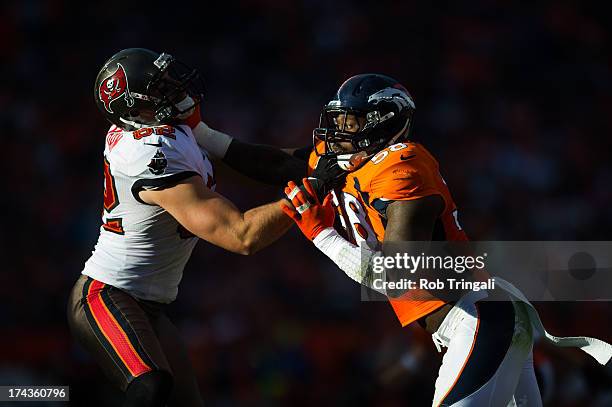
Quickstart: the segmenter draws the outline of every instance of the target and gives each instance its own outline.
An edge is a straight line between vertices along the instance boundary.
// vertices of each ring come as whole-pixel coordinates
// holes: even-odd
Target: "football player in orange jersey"
[[[199,144],[231,167],[249,177],[273,185],[285,179],[298,179],[306,167],[299,159],[308,161],[310,178],[299,187],[292,181],[285,190],[289,200],[284,202],[283,209],[298,225],[304,234],[348,275],[361,284],[373,288],[372,265],[378,256],[396,254],[395,242],[411,242],[410,250],[427,250],[423,243],[431,240],[468,241],[457,219],[457,209],[439,172],[437,162],[423,146],[408,139],[415,104],[406,89],[394,80],[383,75],[369,74],[352,77],[341,86],[336,96],[324,109],[319,127],[314,132],[314,148],[282,150],[275,147],[245,143],[210,128],[195,113],[193,123],[189,123]],[[493,406],[524,402],[535,406],[542,405],[532,363],[533,327],[549,342],[561,346],[577,346],[605,365],[611,357],[612,347],[604,342],[586,337],[560,338],[549,335],[543,328],[536,311],[520,292],[507,283],[502,292],[471,291],[451,299],[417,291],[418,296],[392,290],[378,290],[386,294],[403,327],[417,320],[431,334],[438,351],[442,345],[447,348],[435,387],[434,405]],[[387,268],[385,278],[396,277]],[[482,301],[486,298],[504,301]]]
[[[314,132],[314,150],[308,163],[311,169],[322,159],[336,158],[341,168],[346,171],[346,182],[324,197],[313,188],[310,179],[304,179],[301,187],[290,181],[285,191],[292,204],[284,204],[283,209],[297,224],[305,235],[352,279],[386,295],[403,327],[417,320],[431,335],[437,348],[447,347],[435,386],[433,406],[493,406],[520,405],[541,406],[541,400],[533,368],[532,353],[534,327],[541,326],[536,312],[521,294],[511,288],[504,292],[464,291],[454,302],[434,297],[410,297],[408,292],[402,293],[386,291],[373,284],[373,262],[379,256],[394,256],[398,252],[391,242],[412,242],[418,253],[425,249],[420,243],[435,240],[465,242],[468,238],[458,222],[456,206],[440,173],[436,159],[421,145],[408,139],[415,104],[407,90],[395,80],[384,75],[366,74],[352,77],[342,84],[335,96],[323,109],[319,127]],[[597,343],[597,350],[582,348],[604,364],[610,359],[609,344]],[[503,301],[483,301],[489,296]]]

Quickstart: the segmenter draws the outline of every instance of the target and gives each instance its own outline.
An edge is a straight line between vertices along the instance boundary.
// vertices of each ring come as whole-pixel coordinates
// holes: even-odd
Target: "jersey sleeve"
[[[416,157],[403,160],[402,155],[398,152],[384,162],[370,181],[370,205],[385,217],[388,204],[394,201],[419,199],[427,196],[436,195],[444,195],[435,181],[436,174],[438,170],[430,164]]]
[[[316,167],[317,163],[318,163],[319,157],[313,149],[311,149],[311,151],[308,157],[308,162],[307,175],[310,176]]]
[[[159,190],[171,187],[183,180],[196,175],[202,176],[198,163],[198,159],[202,162],[202,154],[197,145],[173,140],[164,137],[160,137],[155,140],[147,140],[134,154],[132,158],[126,166],[128,176],[133,177],[132,194],[137,201],[143,203],[139,196],[139,192],[143,190]]]

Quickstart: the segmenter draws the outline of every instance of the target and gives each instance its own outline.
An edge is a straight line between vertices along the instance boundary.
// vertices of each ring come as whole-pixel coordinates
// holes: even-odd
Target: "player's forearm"
[[[402,278],[414,279],[415,275],[407,273],[399,274],[397,269],[385,267],[383,263],[375,260],[379,257],[394,258],[397,253],[397,247],[384,246],[382,251],[375,251],[371,249],[364,243],[361,247],[353,244],[343,238],[332,228],[328,228],[317,235],[313,241],[316,247],[325,254],[349,277],[360,284],[376,291],[391,298],[397,298],[405,294],[406,289],[388,289],[388,283],[398,282]],[[420,249],[413,252],[421,253]]]
[[[305,176],[307,171],[307,166],[306,162],[298,159],[278,148],[273,146],[247,143],[234,139],[230,145],[223,159],[224,162],[237,171],[246,176],[257,181],[270,185],[281,186],[286,184],[290,180],[298,180]]]
[[[272,243],[286,233],[293,224],[292,220],[285,215],[281,210],[278,201],[258,207],[254,208],[244,213],[244,225],[242,229],[240,238],[245,249],[244,254],[252,254],[264,248]]]
[[[378,274],[374,272],[373,265],[373,258],[383,253],[374,251],[365,246],[360,247],[353,244],[343,238],[332,228],[327,228],[316,236],[313,242],[318,249],[326,255],[349,277],[360,284],[385,294],[385,291],[380,284],[375,283],[375,279],[384,280],[384,274]]]
[[[242,213],[228,201],[219,199],[217,203],[210,202],[200,209],[192,211],[181,223],[193,234],[210,243],[237,254],[246,255],[253,254],[274,242],[284,234],[292,226],[292,222],[278,207],[278,203],[273,203],[261,206]]]
[[[286,150],[267,145],[255,144],[240,141],[222,132],[214,130],[201,121],[193,130],[194,137],[199,145],[205,149],[214,157],[222,160],[235,170],[252,179],[270,185],[281,186],[290,180],[298,180],[305,176],[307,171],[307,162],[295,157]]]
[[[188,220],[184,226],[197,236],[213,244],[235,253],[245,255],[253,254],[274,242],[284,234],[292,225],[291,220],[281,211],[277,202],[264,205],[254,208],[243,213],[229,201],[221,196],[217,196],[201,204],[197,210],[191,211]]]

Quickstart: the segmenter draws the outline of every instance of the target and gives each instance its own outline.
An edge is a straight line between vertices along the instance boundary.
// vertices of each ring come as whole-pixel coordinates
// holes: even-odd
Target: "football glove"
[[[287,197],[288,201],[282,201],[281,205],[282,211],[293,220],[298,226],[302,232],[309,240],[313,240],[320,232],[329,227],[333,227],[335,216],[335,211],[332,202],[332,198],[329,193],[321,203],[313,187],[308,179],[304,178],[302,181],[305,191],[300,188],[295,182],[290,181],[284,191]]]
[[[317,179],[318,182],[311,182],[314,190],[319,201],[323,201],[327,194],[332,190],[343,186],[348,173],[340,168],[335,157],[320,156],[318,161],[310,177]]]

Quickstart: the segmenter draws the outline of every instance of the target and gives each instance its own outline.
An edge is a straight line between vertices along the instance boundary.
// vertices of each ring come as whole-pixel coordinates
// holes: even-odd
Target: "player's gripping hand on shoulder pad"
[[[333,227],[335,216],[335,211],[332,202],[332,197],[330,193],[326,195],[322,203],[318,197],[314,187],[311,183],[312,179],[303,178],[303,188],[300,188],[295,182],[290,181],[284,191],[288,199],[281,202],[281,207],[284,213],[288,215],[298,226],[302,232],[309,240],[313,240],[319,233],[328,228]]]

